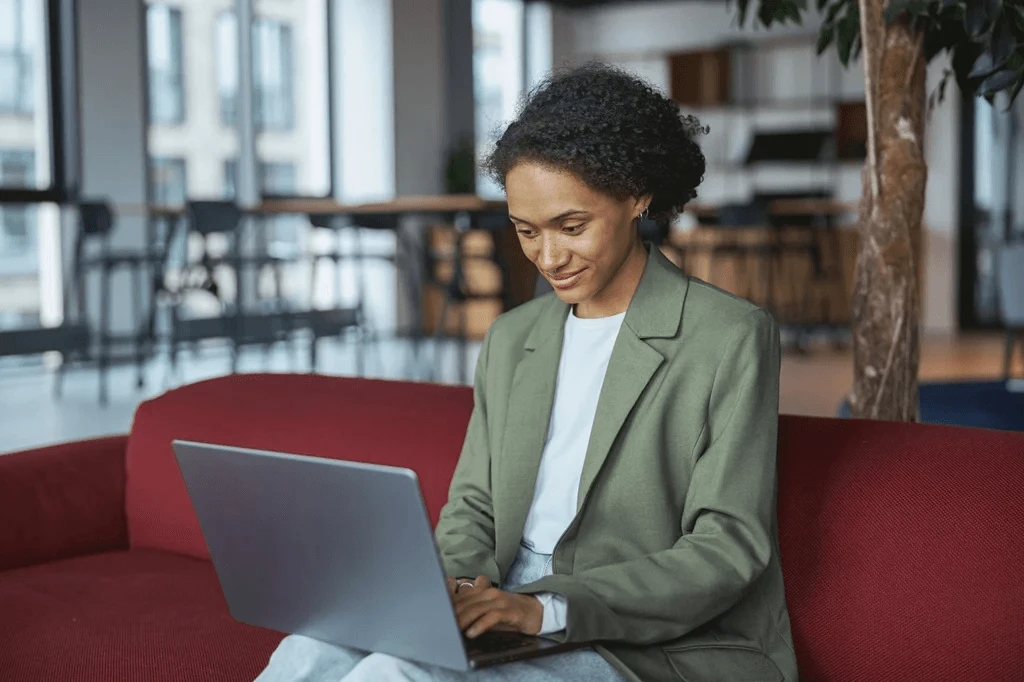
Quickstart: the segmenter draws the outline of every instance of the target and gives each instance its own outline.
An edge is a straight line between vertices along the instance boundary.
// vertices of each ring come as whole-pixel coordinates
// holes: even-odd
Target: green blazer
[[[779,557],[776,516],[776,454],[780,345],[777,324],[765,310],[684,274],[651,245],[641,281],[627,311],[609,363],[582,472],[577,515],[553,552],[553,575],[512,591],[523,593],[553,592],[567,598],[567,628],[555,638],[594,642],[596,650],[630,680],[706,682],[776,682],[798,680]],[[568,306],[550,293],[503,314],[485,336],[475,378],[475,401],[464,446],[435,533],[448,576],[487,576],[497,584],[507,574],[521,540],[548,428]]]

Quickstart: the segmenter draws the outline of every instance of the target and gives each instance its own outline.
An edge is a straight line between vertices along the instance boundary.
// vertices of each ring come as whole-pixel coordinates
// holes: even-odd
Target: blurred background
[[[710,129],[700,140],[709,164],[698,198],[666,233],[654,225],[644,229],[683,270],[770,308],[783,325],[782,412],[835,416],[853,377],[848,323],[858,233],[854,229],[866,140],[863,73],[858,63],[843,69],[833,51],[816,56],[817,25],[741,30],[728,2],[671,0],[656,2],[477,0],[0,0],[0,452],[127,429],[138,401],[184,383],[233,372],[297,371],[469,384],[482,335],[496,316],[534,296],[537,273],[523,258],[504,212],[502,192],[477,169],[497,131],[514,116],[521,97],[553,70],[598,59],[638,73]],[[1016,243],[1024,234],[1024,106],[962,97],[953,83],[927,120],[928,187],[920,272],[922,307],[922,416],[926,420],[1024,430],[1024,407],[1013,378],[1024,366],[1011,341],[1024,320],[1024,256]],[[929,92],[947,67],[940,56],[929,67]]]

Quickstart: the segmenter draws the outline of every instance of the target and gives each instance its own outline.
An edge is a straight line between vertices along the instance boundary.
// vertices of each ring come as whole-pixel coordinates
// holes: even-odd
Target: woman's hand
[[[460,629],[470,638],[474,638],[490,630],[515,631],[531,635],[539,634],[543,621],[543,606],[536,596],[505,592],[491,586],[488,580],[486,586],[463,587],[453,597]]]
[[[468,590],[476,588],[481,589],[486,589],[492,586],[490,579],[484,575],[480,575],[475,580],[467,578],[457,578],[447,577],[447,584],[449,595],[454,599],[455,595],[459,593],[463,593]]]

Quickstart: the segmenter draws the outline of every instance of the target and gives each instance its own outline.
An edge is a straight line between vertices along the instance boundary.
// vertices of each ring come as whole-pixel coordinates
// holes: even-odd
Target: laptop
[[[173,449],[232,617],[240,622],[370,652],[385,653],[411,661],[463,671],[556,653],[581,646],[518,633],[491,632],[472,640],[463,636],[458,625],[417,475],[410,469],[179,440],[174,440]]]

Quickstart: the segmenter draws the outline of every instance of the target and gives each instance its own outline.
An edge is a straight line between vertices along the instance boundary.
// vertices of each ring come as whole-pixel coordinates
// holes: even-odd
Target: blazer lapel
[[[636,336],[630,328],[623,326],[615,344],[601,391],[582,472],[577,502],[577,512],[580,510],[604,463],[625,421],[656,371],[665,359],[661,354]]]
[[[577,502],[577,512],[581,509],[623,425],[658,369],[664,361],[664,356],[645,341],[650,338],[672,338],[679,333],[683,308],[689,281],[661,252],[656,245],[648,244],[649,256],[642,278],[627,310],[622,327],[615,343],[601,391],[582,472]]]
[[[553,297],[552,302],[539,318],[525,344],[525,353],[515,370],[511,387],[500,458],[497,462],[497,480],[501,481],[501,489],[494,492],[501,500],[500,508],[504,511],[496,519],[496,557],[500,568],[505,572],[514,559],[533,497],[540,461],[547,436],[561,351],[565,317],[569,307]]]

